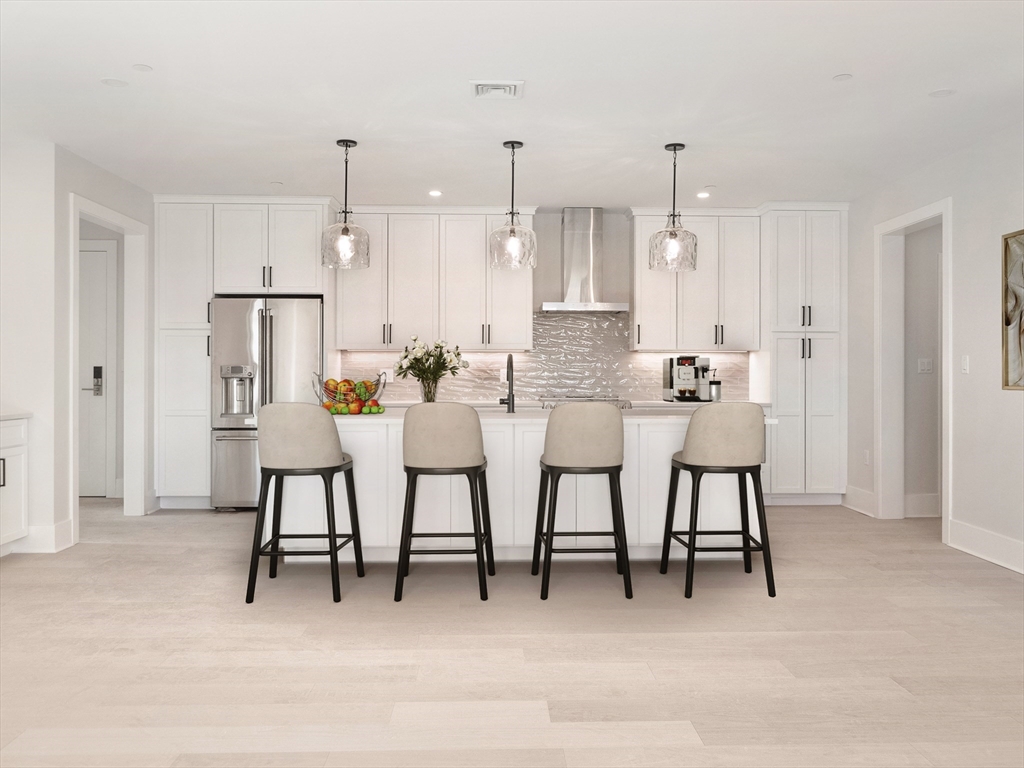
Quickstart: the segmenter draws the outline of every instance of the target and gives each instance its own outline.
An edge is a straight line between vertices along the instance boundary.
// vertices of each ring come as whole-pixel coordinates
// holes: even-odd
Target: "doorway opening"
[[[89,289],[82,284],[80,243],[83,225],[88,235],[95,225],[114,234],[113,241],[124,244],[121,248],[121,351],[114,356],[121,361],[115,383],[121,414],[120,428],[115,424],[115,492],[123,495],[124,515],[143,515],[156,507],[152,473],[151,421],[152,373],[147,329],[152,327],[148,319],[149,291],[149,225],[71,192],[70,197],[70,263],[73,277],[70,295],[69,319],[71,339],[66,367],[70,391],[80,395],[93,395],[81,391],[80,312],[83,296]],[[79,398],[71,397],[70,402],[70,452],[74,459],[58,471],[68,472],[68,504],[72,512],[74,543],[79,541],[79,468],[82,458],[80,451]],[[122,482],[119,487],[116,481],[117,434],[121,436]],[[115,380],[104,371],[104,386]]]
[[[83,219],[79,223],[79,333],[78,342],[79,364],[78,401],[79,497],[119,498],[123,496],[123,356],[123,297],[124,279],[123,264],[124,238],[122,234]]]
[[[877,518],[895,519],[907,517],[942,517],[942,542],[948,543],[950,471],[951,355],[951,199],[946,199],[875,226],[874,470]]]

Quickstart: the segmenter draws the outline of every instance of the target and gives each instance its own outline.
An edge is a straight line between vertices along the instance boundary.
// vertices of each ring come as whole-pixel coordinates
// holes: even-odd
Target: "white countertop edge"
[[[29,419],[34,415],[30,412],[0,412],[0,422],[7,421]]]

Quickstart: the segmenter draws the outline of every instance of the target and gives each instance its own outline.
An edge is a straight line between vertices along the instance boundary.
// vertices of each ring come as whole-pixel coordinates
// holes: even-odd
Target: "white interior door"
[[[79,454],[79,495],[84,496],[106,496],[115,489],[108,487],[108,469],[114,469],[114,439],[116,426],[114,422],[116,404],[111,395],[110,384],[116,380],[116,309],[117,261],[115,241],[84,241],[80,244],[79,367],[79,405],[78,414]]]

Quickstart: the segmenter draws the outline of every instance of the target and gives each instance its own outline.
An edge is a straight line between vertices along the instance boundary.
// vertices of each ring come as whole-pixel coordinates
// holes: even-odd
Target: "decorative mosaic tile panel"
[[[569,395],[619,396],[635,401],[662,400],[662,362],[667,353],[642,353],[629,351],[630,327],[627,314],[579,314],[535,313],[534,318],[534,351],[513,353],[517,399],[526,400]],[[447,377],[439,383],[438,398],[446,400],[497,400],[505,395],[506,386],[500,379],[506,365],[506,353],[464,353],[471,367],[454,377]],[[383,369],[390,371],[384,401],[419,400],[418,384],[414,379],[394,380],[392,370],[398,355],[392,352],[339,352],[328,363],[328,373],[352,378],[363,377]],[[749,363],[747,353],[709,353],[712,365],[723,384],[723,400],[744,400],[749,394]],[[447,339],[451,346],[458,339]]]

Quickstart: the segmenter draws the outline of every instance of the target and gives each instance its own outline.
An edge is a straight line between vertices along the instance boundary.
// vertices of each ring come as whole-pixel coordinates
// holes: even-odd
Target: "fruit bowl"
[[[322,404],[350,405],[358,400],[365,403],[371,400],[379,400],[384,390],[386,379],[386,373],[382,372],[374,378],[356,379],[324,379],[317,373],[313,373],[313,388]]]

